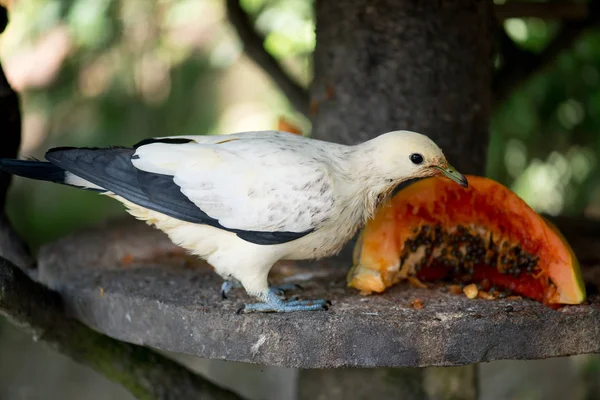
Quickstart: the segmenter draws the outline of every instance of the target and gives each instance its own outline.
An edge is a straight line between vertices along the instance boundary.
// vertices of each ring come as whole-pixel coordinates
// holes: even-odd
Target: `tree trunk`
[[[443,149],[450,163],[463,173],[485,174],[489,132],[493,59],[493,2],[477,0],[431,1],[405,0],[342,0],[334,1],[316,0],[316,29],[317,41],[314,58],[315,77],[311,92],[312,138],[352,144],[367,140],[387,131],[407,129],[426,134]],[[477,366],[466,366],[461,368],[443,370],[445,379],[433,379],[439,384],[432,389],[426,376],[435,376],[441,372],[433,368],[420,371],[384,369],[349,370],[340,369],[315,372],[299,371],[299,398],[362,398],[366,394],[355,387],[366,387],[380,394],[382,399],[396,397],[400,392],[409,398],[441,399],[446,398],[475,399],[477,395]],[[309,388],[320,388],[321,396]],[[355,385],[346,385],[349,376]],[[396,377],[392,383],[388,376]]]
[[[298,387],[298,400],[343,400],[368,399],[437,400],[475,400],[477,392],[475,366],[460,366],[458,367],[444,367],[419,369],[415,368],[403,368],[349,369],[305,370],[300,372],[300,381]]]
[[[317,1],[316,10],[317,22],[316,29],[317,41],[314,58],[315,79],[311,91],[311,108],[314,138],[351,144],[366,140],[391,130],[413,130],[428,135],[443,149],[451,164],[464,173],[485,174],[493,65],[493,2],[477,0],[431,1],[407,0],[339,0],[335,1]]]

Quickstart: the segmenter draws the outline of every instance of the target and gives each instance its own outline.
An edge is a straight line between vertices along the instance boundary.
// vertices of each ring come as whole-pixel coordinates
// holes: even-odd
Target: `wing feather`
[[[157,143],[138,148],[135,154],[140,157],[132,161],[137,168],[157,173],[172,175],[175,183],[186,197],[209,216],[227,228],[250,231],[275,232],[281,231],[298,233],[317,229],[329,218],[334,206],[333,183],[326,163],[314,157],[310,149],[294,143],[289,143],[273,140],[251,140],[239,139],[218,144],[206,144],[190,143],[175,146]]]
[[[243,239],[258,244],[278,244],[297,239],[319,228],[330,216],[334,205],[333,184],[326,162],[315,157],[315,152],[295,135],[276,133],[232,135],[226,141],[221,137],[188,137],[184,140],[169,140],[155,139],[140,143],[136,148],[55,148],[45,154],[48,161],[81,178],[139,205],[185,221],[210,225],[233,232]]]

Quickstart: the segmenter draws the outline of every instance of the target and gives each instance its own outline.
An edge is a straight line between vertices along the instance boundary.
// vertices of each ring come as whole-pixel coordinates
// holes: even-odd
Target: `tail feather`
[[[37,180],[48,181],[58,183],[64,183],[66,171],[63,169],[48,162],[33,160],[19,160],[2,158],[0,161],[0,170],[4,171],[11,174]]]
[[[0,170],[11,174],[31,179],[51,182],[93,190],[99,190],[100,188],[84,180],[79,178],[59,167],[49,162],[34,160],[23,160],[0,158]]]

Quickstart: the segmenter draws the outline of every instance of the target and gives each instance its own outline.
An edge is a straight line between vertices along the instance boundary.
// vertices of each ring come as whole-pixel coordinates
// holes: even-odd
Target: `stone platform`
[[[329,311],[280,314],[236,314],[236,310],[245,302],[252,301],[241,289],[233,291],[228,300],[221,300],[219,289],[222,282],[209,265],[186,255],[160,232],[134,220],[122,219],[73,234],[41,248],[36,279],[60,292],[70,313],[89,326],[114,338],[159,349],[194,355],[205,358],[304,368],[452,366],[504,359],[536,359],[586,353],[600,352],[600,270],[586,252],[583,267],[589,294],[586,304],[554,310],[531,300],[469,300],[465,296],[452,294],[443,288],[421,289],[402,283],[382,295],[362,296],[345,286],[345,275],[349,266],[334,258],[314,263],[281,263],[272,270],[271,283],[293,282],[302,285],[305,290],[291,293],[302,298],[328,298],[334,303]],[[597,248],[598,241],[587,234],[587,242],[573,246],[581,252]],[[423,306],[422,310],[411,307],[412,299],[421,299]],[[567,227],[563,232],[569,237],[570,233]]]

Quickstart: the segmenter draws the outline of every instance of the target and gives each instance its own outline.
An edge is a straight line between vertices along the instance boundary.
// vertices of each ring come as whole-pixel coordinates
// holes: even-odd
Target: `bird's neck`
[[[359,223],[364,223],[369,219],[373,217],[379,205],[391,194],[397,183],[384,178],[378,173],[377,162],[377,152],[372,143],[368,141],[358,145],[353,146],[347,157],[348,167],[348,171],[353,171],[348,180],[348,188],[355,194],[355,198],[357,209],[361,211],[360,219]]]

